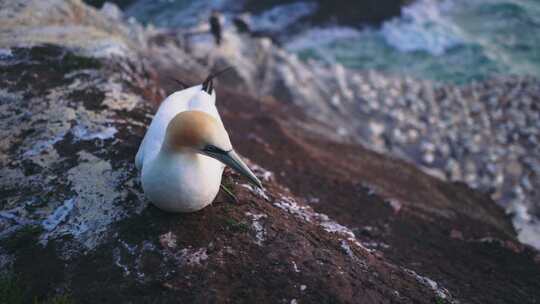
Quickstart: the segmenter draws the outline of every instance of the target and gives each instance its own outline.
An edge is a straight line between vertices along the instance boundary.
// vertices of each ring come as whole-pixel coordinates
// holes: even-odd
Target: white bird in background
[[[229,166],[259,187],[263,187],[258,179],[234,151],[215,104],[216,95],[213,86],[213,78],[223,71],[208,76],[202,84],[178,91],[167,97],[161,104],[148,129],[136,155],[135,165],[141,172],[142,187],[146,196],[160,209],[171,212],[192,212],[200,210],[210,204],[216,196],[220,188],[222,175],[225,165]]]

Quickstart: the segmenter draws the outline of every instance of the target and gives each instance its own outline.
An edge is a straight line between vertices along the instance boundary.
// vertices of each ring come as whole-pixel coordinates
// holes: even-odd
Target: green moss
[[[242,222],[239,222],[231,218],[227,218],[226,220],[225,218],[225,226],[226,226],[228,230],[235,232],[247,232],[248,230],[248,225]]]
[[[235,202],[238,202],[238,200],[234,193],[230,190],[231,188],[222,184],[220,186],[223,192],[231,199]]]
[[[235,183],[233,178],[229,175],[225,174],[222,179],[220,187],[222,192],[233,202],[237,204],[238,200],[234,192],[235,187]]]
[[[15,304],[24,303],[24,291],[20,284],[18,279],[14,274],[9,273],[7,274],[0,275],[0,304]]]
[[[33,225],[26,225],[17,231],[10,237],[2,240],[1,245],[7,249],[11,251],[15,251],[15,250],[35,244],[39,235],[40,235],[43,230],[41,226]]]
[[[222,185],[226,186],[229,189],[233,189],[235,185],[234,181],[231,176],[227,175],[225,175],[222,180]]]
[[[15,55],[26,57],[34,61],[38,62],[39,65],[45,65],[51,68],[53,68],[60,72],[66,72],[83,69],[99,69],[101,66],[100,60],[94,58],[79,56],[59,45],[51,44],[44,44],[28,48],[20,48],[15,50]]]
[[[438,304],[446,304],[447,302],[446,300],[440,297],[436,297],[435,299],[435,303]]]
[[[20,280],[15,274],[11,273],[0,275],[0,304],[21,304],[28,303],[28,300],[33,298],[26,294],[25,289],[22,285]],[[70,295],[57,295],[47,300],[40,303],[34,296],[33,304],[74,304],[75,302]]]
[[[68,295],[57,295],[50,299],[45,302],[41,303],[42,304],[73,304],[76,302]],[[35,303],[33,304],[37,304],[39,303]]]
[[[62,59],[63,68],[70,71],[72,70],[87,69],[99,69],[101,66],[100,62],[96,59],[88,57],[84,57],[76,55],[70,52],[67,52]]]

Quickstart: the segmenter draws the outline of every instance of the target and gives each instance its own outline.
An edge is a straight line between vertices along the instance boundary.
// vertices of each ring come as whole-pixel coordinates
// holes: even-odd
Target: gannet
[[[162,210],[170,212],[195,212],[209,205],[215,198],[220,188],[222,175],[225,164],[245,177],[258,187],[263,187],[259,180],[239,157],[233,148],[215,104],[216,97],[212,79],[219,73],[210,76],[201,84],[173,93],[164,100],[158,109],[143,139],[135,158],[135,166],[140,170],[142,186],[145,194],[152,203]]]

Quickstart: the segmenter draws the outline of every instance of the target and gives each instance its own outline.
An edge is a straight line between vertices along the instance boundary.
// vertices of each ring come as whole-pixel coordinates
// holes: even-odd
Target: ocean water
[[[483,79],[495,75],[508,74],[540,76],[540,0],[420,0],[403,9],[402,16],[385,22],[380,29],[367,28],[361,29],[331,27],[311,29],[294,37],[286,44],[288,49],[299,53],[302,58],[315,58],[331,62],[339,62],[349,67],[359,69],[374,69],[393,73],[404,74],[437,81],[461,84]]]
[[[324,26],[308,28],[292,36],[281,35],[280,40],[286,48],[305,59],[312,58],[332,63],[337,62],[354,69],[374,69],[391,73],[405,74],[424,79],[461,84],[483,79],[495,75],[508,74],[540,76],[540,0],[418,0],[403,9],[402,16],[387,21],[380,28]],[[226,0],[201,0],[197,1],[175,0],[139,0],[126,9],[126,13],[142,22],[166,27],[187,28],[192,27],[206,20],[211,9],[215,8],[225,13],[226,19],[239,10],[238,1]],[[251,17],[252,27],[257,30],[264,30],[279,34],[300,18],[316,10],[316,3],[304,1],[278,6],[260,14]]]
[[[184,0],[137,0],[125,9],[125,15],[134,17],[140,22],[154,25],[160,27],[187,28],[196,26],[198,24],[207,20],[211,10],[216,9],[223,10],[227,5],[229,1],[225,0],[200,0],[196,1]]]

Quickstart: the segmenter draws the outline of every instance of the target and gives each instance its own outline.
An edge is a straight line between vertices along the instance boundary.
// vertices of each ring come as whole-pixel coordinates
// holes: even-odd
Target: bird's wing
[[[161,148],[162,143],[165,136],[166,129],[169,123],[178,113],[189,110],[189,102],[197,93],[201,91],[201,85],[197,85],[174,93],[167,97],[161,104],[145,134],[136,156],[135,163],[137,169],[141,170],[145,160],[151,159],[158,153]]]

